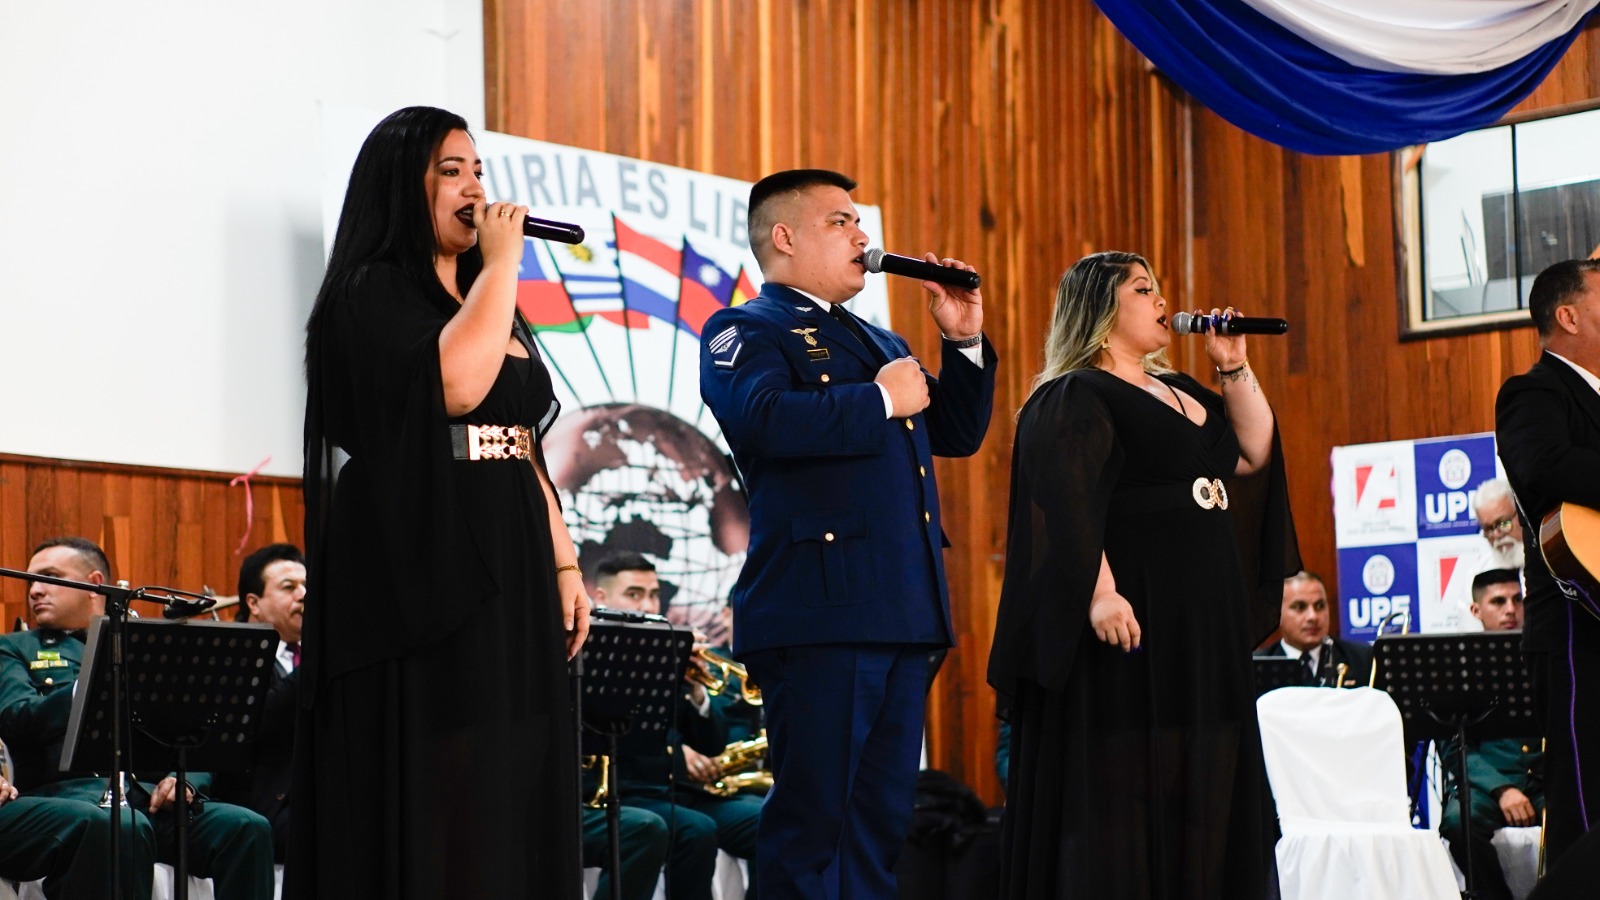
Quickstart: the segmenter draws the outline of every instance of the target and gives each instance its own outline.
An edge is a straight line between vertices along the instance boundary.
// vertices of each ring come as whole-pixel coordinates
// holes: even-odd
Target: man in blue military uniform
[[[34,582],[29,586],[28,601],[37,628],[0,636],[0,735],[13,756],[20,797],[61,801],[60,809],[95,809],[107,786],[106,778],[87,772],[60,772],[58,767],[71,707],[73,688],[84,653],[84,633],[94,616],[103,613],[104,598],[86,591]],[[274,894],[271,829],[265,819],[249,810],[223,803],[208,802],[191,813],[189,836],[190,874],[213,879],[217,900],[269,900]],[[170,775],[157,781],[130,781],[128,795],[141,839],[133,841],[134,851],[126,863],[133,883],[149,885],[148,835],[153,833],[155,857],[169,863],[176,855],[174,810],[184,807],[175,778]],[[35,552],[27,568],[30,573],[98,584],[109,578],[109,565],[99,547],[84,538],[60,538],[44,542]],[[190,785],[201,792],[208,785],[204,775],[195,774]]]
[[[909,825],[922,736],[930,651],[952,644],[933,456],[968,456],[979,449],[992,411],[996,356],[982,334],[982,295],[925,282],[929,312],[944,338],[938,379],[923,369],[900,336],[859,319],[844,306],[864,288],[867,239],[851,199],[852,179],[826,170],[796,170],[769,175],[753,187],[748,208],[751,245],[766,282],[756,300],[715,313],[706,324],[701,363],[701,395],[721,425],[750,496],[751,532],[747,560],[731,595],[736,625],[735,648],[764,694],[774,783],[760,817],[757,855],[763,900],[848,897],[855,900],[894,897],[893,867]],[[971,269],[948,258],[945,266]]]

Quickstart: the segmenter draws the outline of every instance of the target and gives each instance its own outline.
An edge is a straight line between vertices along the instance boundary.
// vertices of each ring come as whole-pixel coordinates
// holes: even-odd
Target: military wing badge
[[[743,341],[737,325],[732,325],[710,338],[705,345],[715,367],[733,368],[743,347]]]
[[[813,347],[818,346],[818,341],[811,335],[819,329],[814,328],[803,328],[791,329],[791,332],[803,337],[807,345]]]

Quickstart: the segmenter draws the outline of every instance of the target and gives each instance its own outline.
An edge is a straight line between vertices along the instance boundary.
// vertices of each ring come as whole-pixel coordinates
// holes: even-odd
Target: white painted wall
[[[237,472],[271,456],[266,473],[300,475],[303,325],[323,270],[319,104],[389,110],[416,103],[448,107],[483,129],[482,0],[123,0],[67,0],[57,3],[0,0],[0,342],[0,452]]]

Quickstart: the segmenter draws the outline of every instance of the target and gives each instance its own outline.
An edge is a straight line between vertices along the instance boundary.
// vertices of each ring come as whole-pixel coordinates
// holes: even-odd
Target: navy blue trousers
[[[774,784],[762,809],[757,838],[758,885],[763,900],[894,900],[896,886],[893,869],[904,844],[912,810],[923,732],[929,661],[927,646],[858,644],[791,647],[745,654],[750,670],[764,697]]]

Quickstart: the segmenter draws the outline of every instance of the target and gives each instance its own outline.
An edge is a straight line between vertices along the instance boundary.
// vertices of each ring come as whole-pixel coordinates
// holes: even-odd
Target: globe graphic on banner
[[[588,576],[597,562],[616,550],[644,553],[655,564],[663,587],[663,602],[670,619],[705,633],[715,645],[724,639],[726,628],[721,613],[744,558],[749,532],[748,509],[734,468],[713,441],[687,422],[666,411],[635,403],[614,403],[588,407],[561,416],[543,440],[551,477],[563,503],[565,518]]]

